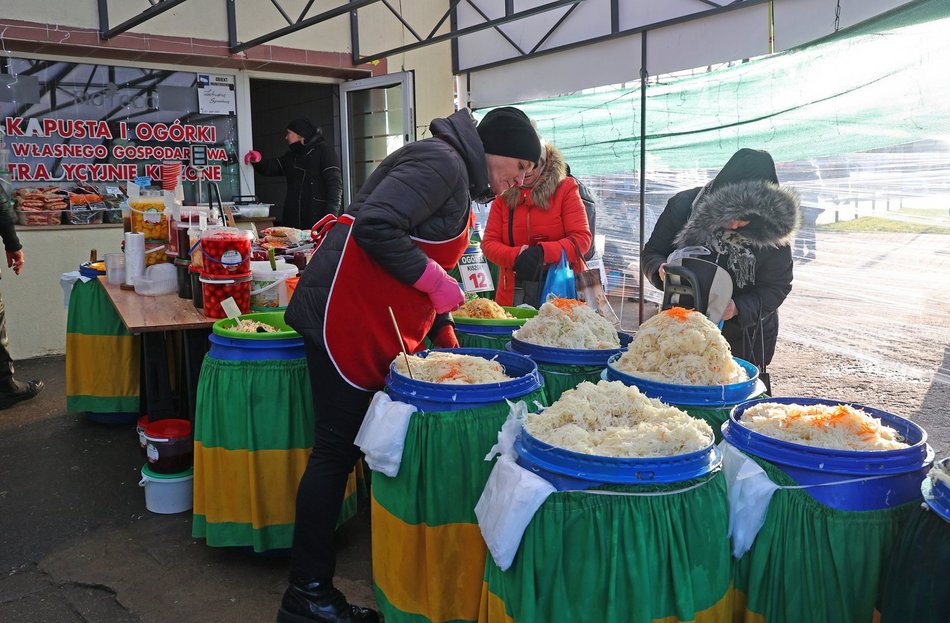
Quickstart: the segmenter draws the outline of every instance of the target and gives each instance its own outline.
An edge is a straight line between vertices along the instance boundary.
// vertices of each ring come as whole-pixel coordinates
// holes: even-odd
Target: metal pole
[[[642,261],[644,246],[645,212],[645,163],[646,151],[645,147],[646,131],[646,90],[648,74],[647,69],[647,30],[641,33],[641,59],[640,78],[641,82],[640,115],[640,130],[639,197],[640,203],[639,224],[640,232],[638,267],[639,273],[638,320],[638,324],[642,324],[644,320],[644,273]]]

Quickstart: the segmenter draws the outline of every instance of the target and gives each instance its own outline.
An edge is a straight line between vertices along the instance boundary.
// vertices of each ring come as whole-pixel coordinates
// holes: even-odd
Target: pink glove
[[[255,150],[250,150],[245,154],[244,159],[244,164],[251,164],[260,162],[262,159],[261,153]]]
[[[446,272],[434,260],[429,259],[426,269],[420,278],[414,283],[413,287],[427,294],[437,313],[445,313],[457,309],[464,301],[464,296],[456,280],[448,276]]]

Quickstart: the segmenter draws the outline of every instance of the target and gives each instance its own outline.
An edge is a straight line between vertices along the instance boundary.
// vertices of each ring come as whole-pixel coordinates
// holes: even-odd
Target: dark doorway
[[[253,147],[266,158],[277,157],[287,152],[285,137],[287,123],[296,118],[305,118],[322,130],[325,140],[334,146],[339,157],[339,93],[337,85],[294,82],[257,79],[251,79],[250,85],[252,133]],[[274,204],[271,214],[276,217],[279,225],[284,203],[286,183],[283,177],[265,177],[255,173],[256,196],[261,202]]]

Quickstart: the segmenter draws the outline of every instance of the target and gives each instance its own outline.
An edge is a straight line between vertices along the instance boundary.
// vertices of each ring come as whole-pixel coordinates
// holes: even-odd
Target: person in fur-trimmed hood
[[[769,363],[773,356],[779,328],[778,309],[792,288],[793,266],[790,243],[800,221],[799,197],[795,191],[780,187],[772,158],[767,152],[745,148],[736,152],[714,179],[704,187],[681,191],[669,200],[644,248],[642,260],[644,273],[653,285],[662,290],[667,258],[674,250],[692,246],[705,246],[713,255],[700,257],[714,262],[728,271],[733,280],[733,297],[725,312],[722,333],[730,345],[734,356],[754,363],[760,367]]]
[[[575,268],[592,243],[586,212],[578,190],[577,182],[567,174],[567,168],[562,153],[555,147],[549,144],[544,147],[542,159],[537,168],[526,176],[523,185],[508,190],[493,201],[481,246],[486,258],[500,267],[499,282],[496,286],[495,302],[503,306],[526,303],[537,306],[541,301],[534,300],[523,286],[524,282],[543,283],[545,268],[560,261],[562,250]],[[519,296],[515,296],[515,287],[519,287]],[[540,289],[533,296],[540,296]]]

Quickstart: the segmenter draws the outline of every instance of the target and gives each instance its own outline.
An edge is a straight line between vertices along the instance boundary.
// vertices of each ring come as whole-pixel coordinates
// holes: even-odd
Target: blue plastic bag
[[[561,258],[558,263],[550,267],[547,273],[544,286],[542,290],[540,303],[542,304],[548,300],[549,295],[553,295],[561,298],[567,298],[572,299],[576,298],[576,292],[574,272],[567,259],[566,252],[562,250]]]

